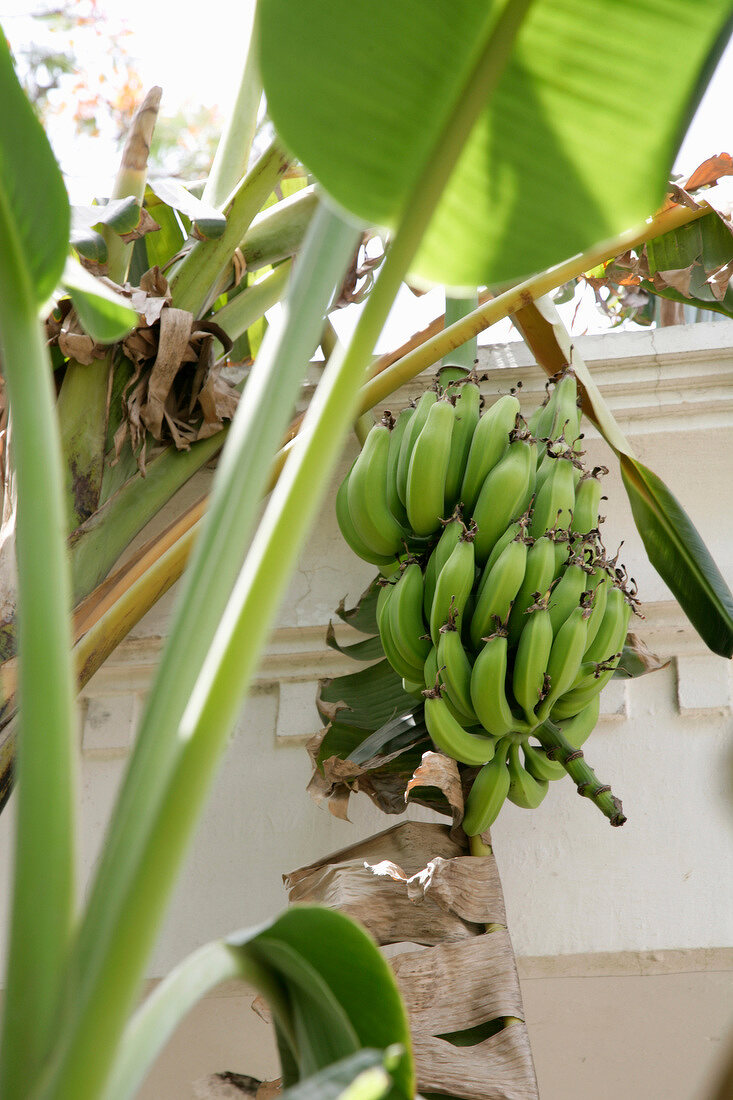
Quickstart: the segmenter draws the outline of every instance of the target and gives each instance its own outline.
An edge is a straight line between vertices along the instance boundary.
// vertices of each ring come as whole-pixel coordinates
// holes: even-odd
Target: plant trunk
[[[363,923],[379,944],[389,948],[389,957],[409,1013],[419,1090],[423,1094],[441,1093],[460,1100],[537,1100],[538,1093],[513,950],[506,924],[505,906],[497,866],[489,846],[480,857],[469,856],[466,837],[459,828],[423,822],[405,822],[284,877],[291,903],[321,904],[342,911]]]

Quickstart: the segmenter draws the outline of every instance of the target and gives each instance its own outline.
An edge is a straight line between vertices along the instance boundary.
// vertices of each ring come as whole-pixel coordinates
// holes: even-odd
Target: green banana
[[[575,501],[574,467],[572,460],[560,454],[552,458],[553,465],[542,486],[536,495],[529,528],[529,532],[532,537],[539,538],[549,529],[557,527],[567,527],[570,523]],[[550,458],[550,450],[545,461]]]
[[[437,646],[432,646],[430,651],[427,656],[424,664],[423,675],[425,686],[428,690],[438,687],[438,671],[437,650]]]
[[[592,593],[591,613],[588,619],[588,629],[586,645],[588,649],[592,644],[604,619],[608,593],[612,583],[606,569],[595,567],[589,578],[588,591]]]
[[[363,541],[358,535],[351,518],[348,507],[348,488],[351,471],[349,471],[339,487],[337,493],[335,506],[337,521],[342,534],[345,540],[357,556],[370,563],[379,566],[382,570],[396,567],[397,562],[394,554],[386,555],[374,553]]]
[[[489,573],[487,564],[477,595],[476,601],[469,627],[471,642],[474,648],[479,649],[483,638],[493,631],[495,619],[505,622],[524,579],[527,564],[528,550],[527,540],[521,535],[508,544]]]
[[[402,504],[406,506],[406,490],[409,467],[413,446],[426,420],[431,407],[437,400],[437,395],[434,389],[429,389],[422,394],[414,410],[414,414],[410,419],[402,438],[396,473],[396,488],[398,497]]]
[[[460,385],[455,402],[455,420],[451,440],[451,451],[445,486],[445,504],[446,510],[451,508],[458,502],[474,433],[479,422],[480,412],[480,391],[478,385],[471,379]]]
[[[526,723],[516,718],[512,712],[506,695],[507,641],[505,632],[499,630],[487,640],[477,657],[472,672],[470,689],[473,708],[480,722],[489,733],[497,737],[503,737],[512,732],[528,733],[531,729]]]
[[[572,370],[567,369],[556,382],[553,391],[538,421],[535,435],[539,440],[563,438],[571,444],[577,437],[580,430],[580,410],[577,403],[578,399],[576,376]]]
[[[462,827],[468,837],[481,834],[494,823],[509,792],[510,778],[506,760],[511,741],[504,739],[497,744],[493,759],[482,767],[475,779],[466,799],[465,812]]]
[[[588,576],[583,559],[577,556],[571,556],[559,581],[552,590],[549,607],[553,633],[556,633],[575,607],[579,605],[580,599],[585,591]]]
[[[511,442],[505,454],[486,477],[473,510],[473,517],[478,529],[476,537],[476,559],[478,564],[483,565],[489,557],[493,548],[509,524],[520,517],[526,509],[525,499],[534,473],[535,445],[527,433],[521,433]]]
[[[403,690],[406,694],[414,696],[422,700],[422,692],[424,688],[424,684],[422,680],[418,681],[412,681],[408,680],[403,677],[402,682],[402,686]]]
[[[377,625],[385,656],[392,667],[403,679],[413,682],[417,682],[422,679],[422,668],[405,660],[394,640],[392,632],[390,606],[395,594],[396,582],[394,579],[384,584],[377,599],[376,614]]]
[[[513,742],[509,747],[508,758],[508,772],[510,781],[507,796],[514,804],[522,808],[531,809],[537,808],[543,800],[547,792],[549,784],[546,779],[537,779],[524,769],[519,757],[519,745]]]
[[[567,722],[558,715],[558,720],[562,722],[561,729],[565,738],[572,747],[576,749],[581,748],[597,724],[600,712],[600,695],[596,694],[582,711],[568,717]]]
[[[608,591],[606,605],[603,619],[591,644],[586,647],[583,660],[594,662],[605,661],[623,648],[631,612],[631,608],[622,589],[617,584],[611,583]]]
[[[456,711],[464,715],[467,724],[474,725],[479,722],[472,705],[470,689],[472,666],[463,646],[460,633],[456,627],[454,616],[449,616],[448,622],[441,628],[437,650],[437,659],[446,693]]]
[[[473,435],[459,496],[467,516],[472,512],[487,476],[503,456],[509,445],[509,435],[515,425],[520,409],[519,401],[512,395],[503,395],[481,417]]]
[[[381,634],[383,620],[386,614],[388,603],[393,593],[395,583],[399,576],[399,572],[394,573],[383,582],[379,582],[380,588],[378,595],[375,613],[378,630]]]
[[[427,621],[429,618],[438,576],[466,528],[461,520],[459,512],[457,508],[449,521],[445,523],[439,540],[429,558],[425,572],[424,595],[424,613]]]
[[[397,473],[402,442],[407,428],[416,410],[412,407],[408,407],[400,412],[393,424],[390,440],[387,469],[387,498],[390,509],[395,517],[402,526],[407,526],[408,522],[406,510],[397,490]],[[385,417],[390,414],[385,413]]]
[[[403,550],[407,533],[394,517],[389,507],[387,495],[387,474],[390,430],[383,424],[376,424],[368,434],[362,450],[353,466],[348,479],[347,495],[348,509],[354,527],[358,536],[372,552],[388,557],[397,555]]]
[[[526,621],[519,637],[512,676],[512,686],[515,699],[524,712],[530,725],[536,725],[535,708],[541,700],[545,682],[545,674],[553,642],[554,635],[546,598],[539,601],[525,616]]]
[[[594,699],[599,698],[603,688],[613,675],[615,665],[621,657],[618,653],[613,660],[599,670],[599,666],[589,666],[598,671],[598,676],[592,675],[575,684],[565,693],[561,696],[552,708],[552,714],[557,716],[559,720],[571,718],[583,711]]]
[[[418,535],[428,536],[438,529],[446,509],[445,490],[451,452],[451,439],[455,421],[455,408],[449,400],[441,399],[431,407],[424,425],[414,443],[409,464],[406,487],[406,509],[411,528]]]
[[[396,646],[405,662],[421,670],[431,647],[430,641],[425,636],[427,629],[423,616],[423,576],[419,564],[412,562],[406,568],[394,587],[394,592],[388,607],[392,637]]]
[[[564,777],[566,773],[564,766],[558,761],[549,759],[542,747],[531,746],[527,740],[522,745],[525,769],[537,780],[555,781]]]
[[[482,765],[493,758],[496,746],[494,738],[479,736],[468,732],[451,713],[440,693],[427,691],[425,695],[424,720],[429,733],[437,748],[458,762],[474,767]]]
[[[549,590],[555,575],[555,544],[549,537],[543,536],[535,541],[528,551],[524,578],[513,604],[508,623],[509,644],[513,647],[517,647],[526,619],[525,611],[537,600],[537,592],[541,597]]]
[[[464,531],[445,564],[438,575],[430,613],[430,634],[435,645],[439,642],[440,628],[448,621],[449,613],[453,612],[456,617],[456,626],[460,625],[465,604],[473,586],[475,573],[473,533],[469,531]]]
[[[581,479],[576,489],[574,510],[571,524],[574,535],[582,536],[598,529],[602,487],[600,480],[601,474],[608,473],[607,467],[595,467],[592,472],[586,472]]]
[[[494,565],[505,548],[521,534],[526,536],[527,529],[529,521],[529,515],[525,514],[520,519],[515,521],[509,525],[504,533],[496,543],[483,568],[480,584],[484,583]]]
[[[397,646],[392,635],[391,618],[389,614],[385,614],[382,619],[382,625],[380,629],[380,637],[386,658],[394,670],[401,678],[413,682],[417,682],[423,673],[420,668],[405,661],[400,650]]]
[[[538,711],[538,719],[541,723],[549,714],[554,704],[571,686],[580,668],[583,658],[587,635],[587,624],[588,610],[579,605],[561,626],[554,639],[546,670],[549,678],[549,690]]]

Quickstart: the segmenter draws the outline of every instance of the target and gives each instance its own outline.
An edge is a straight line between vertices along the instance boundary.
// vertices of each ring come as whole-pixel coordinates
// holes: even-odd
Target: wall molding
[[[729,427],[733,425],[733,320],[726,319],[716,324],[695,324],[579,337],[574,343],[590,368],[610,407],[624,430],[632,434],[695,430],[704,427]],[[481,386],[486,394],[496,394],[497,386],[506,392],[521,380],[520,400],[528,410],[534,408],[543,392],[547,379],[524,343],[520,340],[478,348],[478,369],[491,375]],[[386,403],[393,411],[401,409],[418,396],[432,378],[435,369],[431,367],[387,399]],[[597,437],[595,429],[588,425],[587,437]]]
[[[644,977],[673,974],[707,972],[733,972],[733,947],[705,948],[610,952],[548,956],[517,956],[517,963],[520,980],[542,979],[546,978],[639,976]]]

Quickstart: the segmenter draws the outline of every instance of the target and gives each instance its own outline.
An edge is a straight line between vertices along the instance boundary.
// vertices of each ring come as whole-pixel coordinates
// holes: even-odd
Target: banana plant
[[[727,39],[732,3],[671,0],[662,14],[655,3],[603,3],[590,14],[569,0],[506,0],[504,4],[436,3],[415,23],[408,10],[377,0],[367,8],[317,0],[296,8],[282,0],[259,0],[253,55],[206,201],[145,184],[145,154],[158,96],[144,102],[115,184],[112,210],[78,217],[77,252],[105,257],[117,297],[78,288],[52,312],[60,349],[50,359],[38,317],[64,275],[71,225],[61,176],[0,44],[0,79],[6,110],[0,123],[0,341],[13,425],[12,460],[18,495],[18,619],[17,727],[18,828],[0,1079],[3,1097],[132,1096],[140,1071],[196,995],[236,970],[261,986],[273,1004],[287,1085],[366,1048],[409,1047],[405,1018],[386,969],[363,945],[365,985],[358,989],[316,950],[319,942],[357,950],[349,924],[329,935],[324,914],[295,913],[189,960],[140,1024],[134,1014],[144,970],[184,853],[287,582],[352,422],[413,374],[502,315],[660,229],[643,221],[663,197],[667,170],[707,71]],[[86,903],[80,907],[74,892],[74,686],[181,570],[194,542],[175,616]],[[399,287],[406,277],[463,287],[516,284],[386,370],[372,362],[373,349]],[[308,365],[366,228],[387,226],[390,244],[349,345],[332,347],[319,387],[297,431],[287,428]],[[116,575],[109,572],[124,547],[179,486],[221,450],[210,500]],[[288,283],[281,324],[268,330],[250,367],[236,411],[216,387],[216,347],[247,334]],[[192,355],[200,408],[213,407],[211,435],[185,420],[166,380]],[[261,73],[277,138],[246,172],[257,72]],[[262,210],[294,163],[302,163],[321,187]],[[145,215],[125,231],[128,198],[157,210],[163,249],[149,268]],[[388,1072],[393,1096],[415,1091],[409,1052]],[[620,81],[637,92],[627,116],[597,92]],[[251,286],[242,271],[284,262],[297,249],[292,277],[278,266]],[[6,712],[17,704],[14,666],[5,669]],[[83,408],[97,410],[88,433],[77,434]],[[274,484],[263,518],[255,525],[261,497]],[[554,188],[562,196],[549,212],[545,196]],[[59,401],[54,402],[53,367],[60,375]],[[315,1005],[318,1035],[306,1024]],[[77,604],[76,640],[69,620]],[[35,903],[42,882],[47,904]]]

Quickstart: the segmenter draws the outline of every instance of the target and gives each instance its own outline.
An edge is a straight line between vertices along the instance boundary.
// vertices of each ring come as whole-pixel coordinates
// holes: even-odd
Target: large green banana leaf
[[[733,4],[728,0],[535,0],[522,22],[514,46],[494,54],[494,62],[503,73],[459,157],[413,267],[426,280],[467,287],[514,280],[547,267],[646,218],[660,201],[674,156],[704,87],[704,81],[728,38]],[[457,0],[395,3],[391,0],[302,0],[260,0],[260,62],[271,116],[282,139],[339,203],[370,223],[395,227],[411,204],[420,203],[420,184],[448,139],[457,104],[476,94],[476,79],[499,14],[521,21],[522,0],[498,3]]]
[[[728,658],[733,657],[733,597],[697,530],[679,502],[656,474],[630,455],[619,455],[623,481],[629,497],[635,522],[643,540],[650,561],[677,598],[694,627],[712,651]]]

